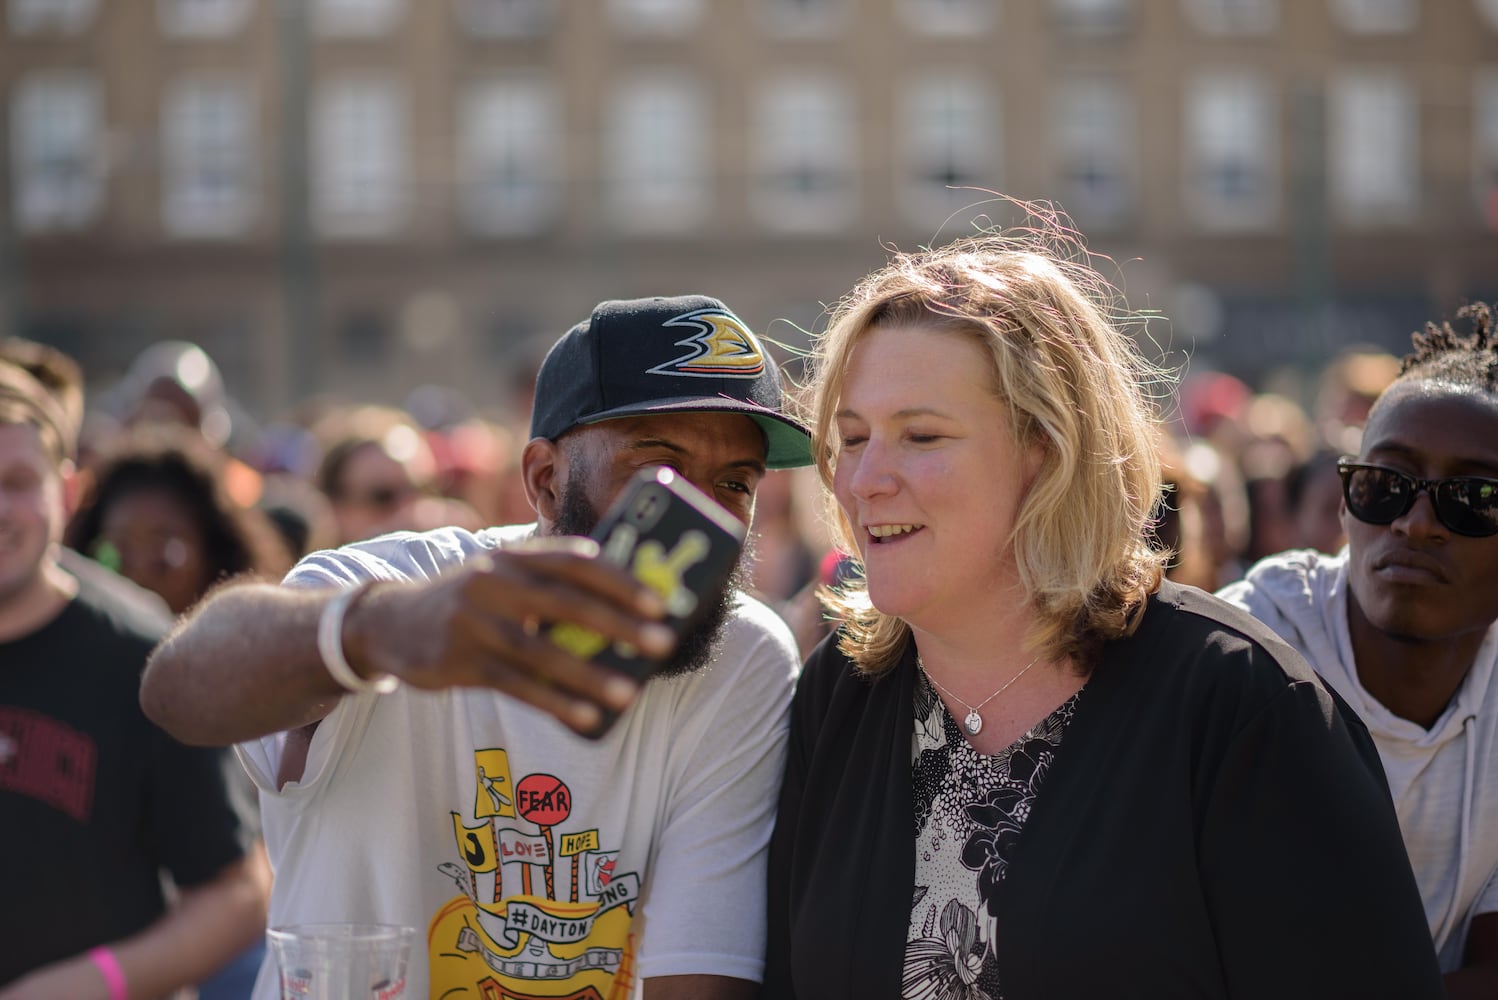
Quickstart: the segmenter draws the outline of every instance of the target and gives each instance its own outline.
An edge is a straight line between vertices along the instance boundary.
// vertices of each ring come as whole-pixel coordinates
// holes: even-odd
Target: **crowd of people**
[[[410,996],[573,995],[661,998],[1498,997],[1498,337],[1491,308],[1476,303],[1417,332],[1407,358],[1359,347],[1332,359],[1309,405],[1213,371],[1172,379],[1140,357],[1127,312],[1070,230],[1046,217],[1024,231],[991,233],[892,259],[837,302],[794,381],[726,303],[700,294],[604,302],[559,339],[536,374],[528,424],[429,387],[399,407],[317,401],[249,433],[209,356],[190,343],[155,344],[119,383],[85,401],[83,372],[58,350],[12,337],[0,342],[0,801],[6,804],[0,997],[280,997],[266,925],[364,921],[417,927]],[[737,573],[696,630],[676,645],[661,592],[605,559],[586,537],[636,470],[667,464],[752,529]],[[644,683],[616,675],[548,639],[552,622],[574,623],[664,662]]]

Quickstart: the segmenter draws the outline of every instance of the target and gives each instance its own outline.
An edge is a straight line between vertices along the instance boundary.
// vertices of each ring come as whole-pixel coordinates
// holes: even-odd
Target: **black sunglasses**
[[[1382,466],[1360,463],[1345,457],[1338,460],[1338,470],[1343,482],[1343,493],[1348,511],[1358,520],[1374,525],[1388,525],[1409,511],[1422,491],[1428,492],[1438,520],[1453,533],[1470,537],[1486,537],[1498,534],[1498,479],[1466,476],[1437,479],[1420,479]]]

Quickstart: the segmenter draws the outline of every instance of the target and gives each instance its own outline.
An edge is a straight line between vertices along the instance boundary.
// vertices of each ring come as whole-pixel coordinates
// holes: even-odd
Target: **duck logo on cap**
[[[696,330],[693,334],[676,342],[677,346],[691,348],[690,353],[649,369],[649,373],[676,376],[757,379],[767,370],[764,353],[758,341],[739,319],[723,309],[706,308],[683,314],[663,323],[664,327],[686,327]]]

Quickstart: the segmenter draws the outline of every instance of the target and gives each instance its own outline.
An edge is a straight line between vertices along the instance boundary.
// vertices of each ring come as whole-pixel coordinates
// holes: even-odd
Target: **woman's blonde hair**
[[[1025,646],[1048,658],[1070,657],[1084,670],[1091,668],[1099,643],[1133,630],[1148,596],[1159,587],[1165,557],[1147,541],[1152,510],[1161,492],[1155,410],[1144,385],[1159,372],[1144,362],[1133,342],[1110,318],[1117,293],[1089,264],[1079,239],[1054,223],[1045,228],[974,236],[934,250],[897,255],[882,269],[863,279],[836,307],[825,331],[817,340],[806,401],[816,444],[817,467],[829,495],[829,515],[839,547],[858,558],[854,528],[830,495],[837,459],[835,418],[852,352],[864,334],[875,328],[939,330],[966,336],[991,352],[995,395],[1008,404],[1018,445],[1043,444],[1043,463],[1017,513],[1011,540],[1021,580],[1036,609]],[[839,645],[865,675],[878,676],[896,664],[911,632],[903,620],[875,609],[859,573],[850,584],[822,594],[830,611],[845,623]]]

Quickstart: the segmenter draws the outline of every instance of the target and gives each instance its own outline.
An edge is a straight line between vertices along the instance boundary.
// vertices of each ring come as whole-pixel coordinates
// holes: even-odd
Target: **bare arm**
[[[263,584],[239,584],[220,590],[180,624],[153,653],[142,681],[141,702],[146,715],[182,742],[198,745],[223,745],[311,723],[327,715],[342,693],[322,666],[316,647],[317,618],[331,595]]]
[[[643,1000],[755,1000],[759,994],[759,984],[736,978],[707,975],[682,975],[678,976],[654,977],[643,980]]]
[[[144,930],[109,946],[124,975],[131,998],[155,998],[207,978],[264,933],[271,874],[262,846],[258,846],[207,883],[181,890],[178,904]],[[61,997],[108,1000],[109,992],[102,974],[86,952],[42,967],[0,990],[0,1000],[38,1000]]]
[[[489,686],[541,707],[575,729],[586,731],[598,723],[598,705],[622,711],[637,692],[632,681],[573,656],[536,632],[536,622],[569,620],[660,657],[668,653],[675,639],[657,620],[665,613],[660,598],[616,566],[595,558],[597,546],[587,539],[557,538],[526,548],[496,552],[428,582],[371,584],[348,609],[342,636],[346,658],[360,676],[388,673],[415,687]],[[343,693],[327,673],[317,649],[318,620],[332,593],[250,583],[226,587],[199,606],[153,653],[142,683],[141,703],[148,716],[184,743],[224,745],[313,724],[328,715]]]

